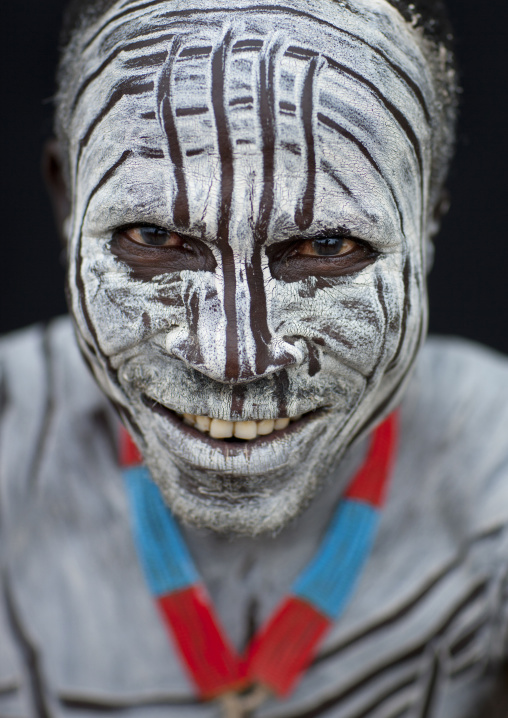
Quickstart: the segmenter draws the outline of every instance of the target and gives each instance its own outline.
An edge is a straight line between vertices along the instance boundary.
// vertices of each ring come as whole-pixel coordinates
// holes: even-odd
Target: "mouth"
[[[181,431],[188,435],[212,445],[217,448],[223,448],[227,444],[231,449],[235,443],[238,447],[256,445],[270,442],[297,431],[305,424],[323,414],[323,409],[310,411],[297,416],[258,420],[230,421],[207,416],[179,412],[168,408],[144,394],[143,399],[144,404],[154,412],[163,416]]]
[[[228,421],[229,416],[216,417],[184,412],[185,405],[175,403],[172,409],[141,392],[140,398],[146,409],[140,415],[153,442],[148,445],[147,463],[173,511],[190,523],[204,526],[222,533],[230,532],[251,535],[279,529],[281,512],[285,516],[296,515],[306,502],[308,494],[319,482],[320,471],[307,459],[314,453],[320,453],[333,426],[329,419],[332,409],[329,405],[317,407],[300,415],[272,417],[257,414],[251,421],[249,414],[242,416],[243,421]]]

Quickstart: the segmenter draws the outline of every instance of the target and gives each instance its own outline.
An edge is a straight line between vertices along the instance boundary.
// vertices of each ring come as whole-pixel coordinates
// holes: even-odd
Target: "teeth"
[[[213,438],[220,439],[231,438],[233,435],[234,422],[217,419],[212,419],[210,426],[210,436]]]
[[[257,423],[257,433],[260,435],[267,435],[273,432],[274,428],[275,422],[274,420],[262,420]]]
[[[235,422],[212,418],[206,416],[194,415],[185,413],[181,416],[184,423],[195,428],[204,433],[208,433],[213,438],[217,439],[236,438],[246,440],[250,440],[254,439],[258,436],[265,436],[270,434],[274,431],[285,429],[289,425],[291,421],[296,421],[302,417],[300,416],[289,418],[280,418],[275,420],[267,419],[259,421],[241,421]]]
[[[234,422],[234,436],[237,438],[248,440],[256,438],[257,434],[257,423],[254,421],[246,421],[242,422]]]
[[[206,432],[210,430],[211,421],[210,417],[204,416],[195,416],[195,427],[202,432]]]

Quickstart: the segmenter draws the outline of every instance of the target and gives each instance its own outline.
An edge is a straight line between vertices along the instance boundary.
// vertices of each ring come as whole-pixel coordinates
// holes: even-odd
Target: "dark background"
[[[506,239],[505,223],[508,201],[505,167],[508,154],[508,119],[506,37],[508,6],[507,0],[489,0],[488,4],[473,0],[449,0],[449,7],[457,38],[457,52],[461,69],[463,93],[458,148],[449,183],[453,203],[437,241],[436,262],[430,277],[431,332],[466,336],[508,353],[508,243]],[[1,192],[2,211],[1,230],[0,332],[5,332],[65,312],[60,250],[40,172],[41,143],[51,130],[51,97],[54,91],[53,75],[57,57],[57,41],[61,10],[66,0],[7,0],[2,6],[2,96],[1,125],[5,146],[2,153]]]

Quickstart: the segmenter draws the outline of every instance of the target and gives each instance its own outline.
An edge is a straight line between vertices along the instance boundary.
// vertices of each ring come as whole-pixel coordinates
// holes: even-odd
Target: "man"
[[[412,6],[385,0],[252,2],[118,0],[71,7],[59,81],[56,143],[48,150],[48,174],[69,257],[68,294],[79,348],[102,393],[85,369],[67,320],[23,333],[3,343],[2,530],[5,600],[1,619],[0,708],[6,715],[289,716],[470,718],[507,713],[508,695],[503,666],[507,656],[508,364],[493,353],[458,342],[429,342],[421,351],[426,325],[425,276],[453,139],[455,79],[446,30],[437,4],[429,18]],[[146,468],[119,424],[113,406],[141,452]]]

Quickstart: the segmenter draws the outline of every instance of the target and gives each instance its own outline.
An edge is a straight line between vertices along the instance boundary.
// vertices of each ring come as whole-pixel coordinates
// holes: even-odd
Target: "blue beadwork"
[[[350,499],[341,501],[318,552],[293,585],[292,594],[310,603],[324,615],[333,620],[343,611],[355,587],[362,568],[370,553],[379,520],[379,512],[367,503]]]
[[[316,555],[293,584],[291,593],[297,597],[308,602],[329,619],[335,620],[344,609],[356,585],[357,580],[371,550],[379,520],[379,511],[368,503],[355,499],[342,499]],[[125,468],[124,475],[128,491],[136,541],[142,564],[151,592],[157,597],[187,588],[200,582],[199,576],[173,516],[165,504],[159,491],[145,466]]]
[[[151,479],[149,472],[144,466],[125,468],[123,472],[128,492],[134,533],[141,562],[152,594],[158,597],[186,588],[199,582],[199,576],[174,519],[164,502],[158,488]]]

